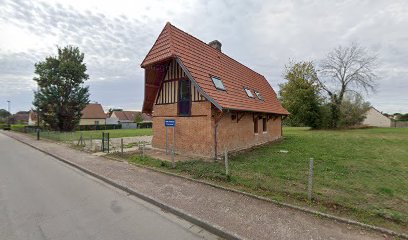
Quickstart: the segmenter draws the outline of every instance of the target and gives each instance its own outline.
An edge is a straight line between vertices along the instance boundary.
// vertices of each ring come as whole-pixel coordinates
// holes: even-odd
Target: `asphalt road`
[[[4,135],[0,133],[0,238],[9,240],[18,239],[40,240],[45,239],[105,239],[113,240],[130,239],[134,240],[139,239],[217,239],[217,237],[196,226],[135,197],[104,183],[49,156]]]

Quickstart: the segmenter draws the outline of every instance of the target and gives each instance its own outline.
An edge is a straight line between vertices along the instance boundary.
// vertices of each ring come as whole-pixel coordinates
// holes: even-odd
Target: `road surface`
[[[0,239],[12,240],[17,239],[25,240],[62,239],[105,239],[110,240],[135,239],[217,239],[217,237],[194,225],[162,210],[152,205],[100,181],[49,156],[4,135],[0,133]]]

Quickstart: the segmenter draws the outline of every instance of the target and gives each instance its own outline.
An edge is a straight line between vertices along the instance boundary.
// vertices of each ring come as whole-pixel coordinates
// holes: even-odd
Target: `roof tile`
[[[190,73],[202,90],[223,108],[228,109],[285,114],[289,112],[282,107],[275,92],[264,76],[256,72],[221,52],[213,48],[204,42],[181,30],[168,23],[167,23],[153,46],[140,66],[145,67],[167,59],[171,57],[178,57]],[[211,75],[221,78],[226,89],[226,91],[216,89],[210,77]],[[252,91],[256,90],[263,96],[264,101],[254,98],[249,98],[244,90],[244,86],[248,88]]]

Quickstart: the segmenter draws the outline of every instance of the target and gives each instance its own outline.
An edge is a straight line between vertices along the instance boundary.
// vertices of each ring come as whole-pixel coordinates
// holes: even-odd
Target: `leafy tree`
[[[366,117],[366,114],[370,107],[370,103],[366,102],[360,94],[347,94],[343,100],[340,110],[340,117],[339,126],[342,127],[349,127],[353,126],[360,125]]]
[[[88,86],[83,86],[84,82],[90,77],[86,73],[87,68],[84,62],[84,54],[76,47],[68,46],[63,48],[58,48],[58,56],[51,56],[42,61],[35,64],[35,72],[38,76],[34,78],[38,85],[38,90],[34,92],[34,99],[33,104],[39,112],[41,119],[54,130],[65,131],[72,131],[79,123],[81,116],[81,112],[89,102],[89,91]]]
[[[313,128],[319,128],[321,123],[320,120],[320,107],[322,100],[319,94],[320,89],[317,80],[317,75],[312,62],[300,62],[298,63],[292,63],[286,67],[285,74],[285,78],[288,82],[280,85],[280,89],[279,94],[282,100],[282,104],[291,114],[288,118],[289,124],[296,126],[309,126]]]
[[[10,115],[11,117],[11,115],[8,111],[4,109],[0,109],[0,122],[6,122],[6,120],[7,120]]]
[[[135,123],[139,123],[143,121],[142,113],[141,112],[137,112],[135,115],[134,123],[135,121]]]
[[[377,57],[368,53],[365,49],[355,44],[348,47],[338,47],[331,51],[323,61],[321,65],[321,77],[317,78],[320,86],[327,94],[329,96],[331,112],[331,122],[330,127],[335,128],[339,125],[341,107],[344,97],[347,92],[354,92],[359,93],[362,89],[366,92],[375,91],[375,81],[377,77],[374,70],[376,66]]]

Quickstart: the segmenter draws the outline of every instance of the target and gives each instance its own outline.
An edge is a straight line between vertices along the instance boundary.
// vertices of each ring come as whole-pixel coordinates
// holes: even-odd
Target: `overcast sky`
[[[130,1],[74,0],[42,1],[0,0],[0,108],[7,108],[7,100],[11,100],[12,112],[31,109],[34,90],[36,86],[34,80],[34,63],[42,60],[47,56],[56,55],[56,46],[75,45],[84,53],[90,79],[86,84],[90,86],[91,100],[101,103],[106,109],[110,107],[121,107],[127,109],[140,110],[143,102],[143,71],[140,64],[167,21],[179,28],[206,42],[216,39],[221,40],[223,52],[265,76],[277,92],[279,83],[284,83],[283,74],[284,66],[291,60],[312,60],[317,63],[332,49],[339,45],[347,46],[354,42],[358,43],[379,56],[378,81],[378,91],[365,97],[382,112],[408,112],[408,1],[386,0],[322,1],[233,1],[185,1],[181,0],[161,1]]]

